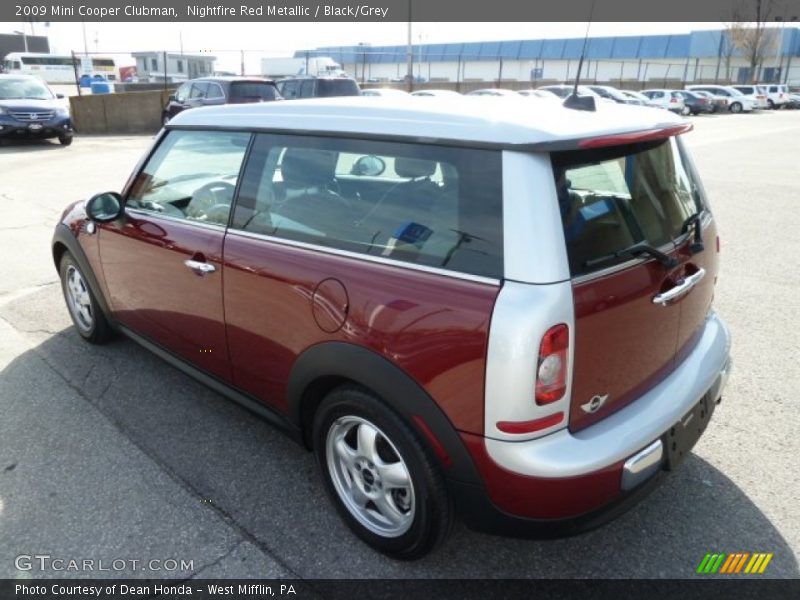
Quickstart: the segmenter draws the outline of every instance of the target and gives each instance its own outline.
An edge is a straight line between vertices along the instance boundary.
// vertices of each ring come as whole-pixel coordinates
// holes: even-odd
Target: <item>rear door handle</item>
[[[662,293],[656,295],[652,301],[655,304],[665,305],[669,302],[681,296],[689,291],[702,280],[706,272],[703,268],[699,268],[697,272],[685,278],[674,287]]]
[[[204,275],[212,273],[217,269],[211,264],[206,262],[189,259],[189,260],[184,261],[185,266],[186,266],[200,275]]]

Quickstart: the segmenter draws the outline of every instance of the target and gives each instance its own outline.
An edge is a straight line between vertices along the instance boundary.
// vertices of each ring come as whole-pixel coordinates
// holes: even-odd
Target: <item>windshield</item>
[[[663,251],[671,251],[673,241],[684,233],[687,219],[703,208],[700,188],[676,138],[660,141],[590,150],[578,150],[553,153],[552,159],[570,266],[572,275],[585,274],[627,260],[626,255],[612,256],[637,244],[646,244],[656,248],[667,246]],[[611,256],[611,260],[598,260]]]
[[[49,89],[42,83],[36,79],[30,78],[22,78],[18,79],[4,79],[0,80],[0,100],[23,99],[29,99],[52,100],[53,96]]]
[[[230,94],[232,100],[239,99],[250,99],[275,100],[277,96],[277,89],[272,83],[254,81],[252,82],[235,82],[231,83]]]

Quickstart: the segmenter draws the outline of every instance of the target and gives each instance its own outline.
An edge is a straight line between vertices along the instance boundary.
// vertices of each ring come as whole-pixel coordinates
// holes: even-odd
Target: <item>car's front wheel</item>
[[[346,523],[360,538],[379,551],[397,559],[410,560],[424,556],[444,539],[450,528],[452,512],[442,475],[436,462],[411,428],[379,398],[366,389],[356,386],[343,386],[330,393],[323,401],[315,416],[313,427],[313,444],[327,492]]]
[[[692,111],[690,107],[685,105],[681,112],[682,115],[684,116],[688,116],[692,114]]]
[[[733,113],[739,113],[741,112],[743,107],[742,107],[741,103],[735,102],[731,104],[729,110]]]
[[[69,146],[71,145],[73,141],[73,137],[71,136],[59,136],[58,141],[59,139],[59,143],[63,146]]]
[[[113,331],[88,284],[85,276],[71,254],[65,252],[61,259],[60,266],[60,274],[63,292],[68,309],[74,325],[79,334],[90,343],[101,344],[106,342],[113,337]]]

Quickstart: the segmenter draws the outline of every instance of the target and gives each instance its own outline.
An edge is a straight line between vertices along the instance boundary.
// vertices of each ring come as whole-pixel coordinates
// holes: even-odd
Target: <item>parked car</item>
[[[423,556],[445,537],[454,513],[475,529],[515,535],[560,535],[598,526],[642,498],[690,453],[721,398],[730,369],[728,329],[711,308],[718,271],[718,233],[698,173],[680,136],[692,126],[663,112],[599,103],[594,112],[572,110],[557,102],[541,102],[533,112],[528,99],[445,99],[393,105],[356,97],[209,108],[181,113],[163,129],[121,192],[101,193],[67,207],[54,233],[52,252],[75,331],[87,342],[101,343],[120,331],[178,368],[275,423],[315,453],[325,489],[345,522],[364,541],[390,556],[408,559]]]
[[[57,138],[62,146],[68,146],[72,143],[74,132],[68,106],[64,104],[64,95],[55,93],[38,77],[21,75],[0,74],[0,143],[8,140]]]
[[[409,93],[403,90],[390,88],[369,88],[371,89],[362,90],[360,94],[364,96],[397,97],[408,97]]]
[[[588,88],[602,97],[620,104],[639,104],[621,91],[611,86],[599,85],[587,85]]]
[[[676,90],[664,89],[648,89],[641,92],[646,96],[657,106],[674,113],[684,115],[689,114],[690,110],[686,106],[684,99]]]
[[[800,109],[800,93],[796,92],[789,92],[789,101],[785,108],[792,109]]]
[[[673,93],[681,97],[684,102],[684,108],[681,114],[686,115],[693,115],[706,114],[714,112],[715,108],[714,100],[691,91],[685,90],[674,90]]]
[[[712,113],[723,111],[728,111],[727,106],[728,102],[726,97],[717,96],[709,92],[700,90],[692,90],[692,93],[698,96],[707,98],[711,103]]]
[[[354,79],[345,77],[317,77],[305,76],[301,77],[280,79],[275,83],[282,97],[286,99],[299,99],[325,97],[354,96],[362,95],[358,84]]]
[[[261,78],[220,76],[195,79],[185,82],[178,87],[175,93],[170,96],[162,114],[162,121],[165,125],[178,114],[188,109],[206,106],[273,101],[281,98],[273,81]]]
[[[758,84],[758,86],[767,97],[767,101],[769,109],[779,109],[785,107],[789,102],[789,89],[787,85],[779,84],[765,84]]]
[[[631,100],[638,101],[640,105],[644,106],[657,107],[658,103],[655,102],[643,94],[639,92],[628,90],[621,90],[621,92]]]
[[[733,85],[732,87],[737,90],[752,101],[756,109],[763,109],[772,108],[769,104],[767,94],[762,88],[761,86],[749,85]]]
[[[574,85],[562,84],[541,86],[536,89],[548,91],[555,94],[564,100],[573,93]],[[594,97],[596,101],[604,101],[608,102],[608,100],[604,98],[586,86],[578,86],[578,96],[590,96]]]
[[[711,93],[718,97],[726,98],[727,106],[727,110],[732,113],[751,112],[756,108],[755,102],[750,97],[746,96],[734,88],[729,86],[705,84],[699,85],[688,85],[684,88],[690,91],[703,91]]]
[[[410,96],[421,97],[449,97],[462,96],[459,92],[451,90],[441,89],[425,89],[421,90],[418,90],[411,92]]]
[[[466,96],[491,96],[498,97],[502,96],[507,97],[518,97],[518,95],[515,91],[507,89],[495,88],[485,88],[471,91],[466,94]]]
[[[518,90],[516,93],[522,96],[527,97],[536,97],[543,98],[560,99],[560,97],[552,91],[539,89],[527,89],[525,90]]]

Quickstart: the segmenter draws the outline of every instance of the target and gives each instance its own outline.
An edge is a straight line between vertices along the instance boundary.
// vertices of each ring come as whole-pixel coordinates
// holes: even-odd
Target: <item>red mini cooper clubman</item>
[[[691,127],[666,111],[604,103],[589,111],[547,100],[476,98],[438,100],[350,98],[203,108],[181,113],[161,132],[120,193],[103,193],[69,206],[56,230],[51,249],[69,311],[80,336],[100,344],[119,331],[209,386],[274,422],[315,453],[329,497],[354,533],[380,551],[401,559],[420,558],[444,538],[455,514],[475,529],[510,535],[565,536],[597,526],[625,510],[679,464],[704,431],[721,396],[730,367],[728,329],[712,309],[720,243],[702,185],[680,136]]]

